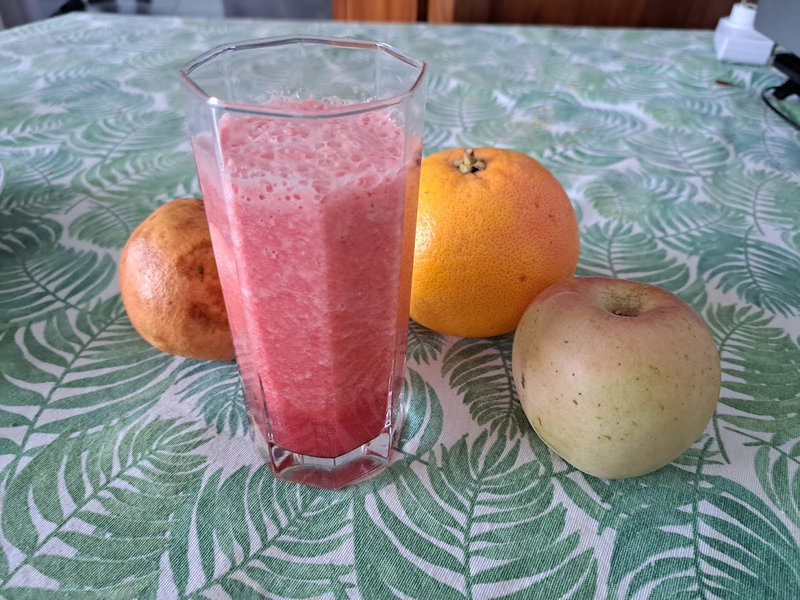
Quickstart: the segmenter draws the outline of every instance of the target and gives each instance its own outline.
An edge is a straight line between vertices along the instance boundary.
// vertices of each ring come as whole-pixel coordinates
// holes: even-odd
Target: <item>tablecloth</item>
[[[800,135],[766,107],[758,94],[783,78],[771,68],[719,63],[713,56],[712,32],[519,26],[430,26],[318,22],[213,20],[74,14],[0,32],[0,159],[7,177],[0,199],[0,595],[4,598],[720,598],[800,598]],[[176,69],[203,51],[222,42],[301,32],[380,39],[429,62],[424,154],[454,146],[496,146],[517,149],[538,159],[559,178],[577,209],[582,243],[578,274],[619,277],[655,283],[681,296],[705,319],[719,348],[724,376],[718,410],[701,438],[675,462],[643,478],[611,481],[584,475],[547,450],[528,425],[513,387],[510,364],[512,336],[465,340],[437,334],[412,322],[405,380],[409,414],[393,466],[373,480],[336,492],[277,482],[253,450],[235,364],[186,360],[153,350],[132,328],[120,300],[116,274],[119,251],[133,228],[154,208],[174,197],[200,195],[181,110]],[[797,112],[797,97],[783,103]]]

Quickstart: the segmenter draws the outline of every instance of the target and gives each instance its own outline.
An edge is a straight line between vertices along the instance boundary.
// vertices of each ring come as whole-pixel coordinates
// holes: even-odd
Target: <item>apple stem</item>
[[[463,157],[461,159],[454,162],[454,166],[463,174],[467,174],[482,170],[486,168],[487,164],[485,160],[477,158],[474,154],[474,148],[465,148]]]

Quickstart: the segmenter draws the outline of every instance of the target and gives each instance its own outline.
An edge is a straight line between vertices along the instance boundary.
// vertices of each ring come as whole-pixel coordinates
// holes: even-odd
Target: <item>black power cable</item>
[[[800,98],[800,58],[790,53],[778,53],[774,57],[772,66],[787,75],[788,79],[782,84],[764,89],[761,93],[762,99],[770,109],[797,130],[800,130],[800,123],[780,109],[773,99],[781,101],[792,95],[796,95]]]
[[[782,100],[793,94],[800,96],[800,84],[788,79],[784,84],[777,86],[772,86],[761,91],[761,96],[766,105],[776,114],[793,127],[800,131],[800,124],[791,117],[778,108],[771,98]]]

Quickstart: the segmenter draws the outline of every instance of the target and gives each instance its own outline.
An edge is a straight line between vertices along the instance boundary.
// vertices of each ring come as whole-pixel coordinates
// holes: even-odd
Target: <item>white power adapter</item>
[[[714,46],[717,59],[722,61],[758,65],[765,65],[771,56],[774,42],[754,29],[754,22],[756,14],[756,5],[749,3],[738,3],[733,6],[730,16],[721,18],[715,31],[714,38]]]

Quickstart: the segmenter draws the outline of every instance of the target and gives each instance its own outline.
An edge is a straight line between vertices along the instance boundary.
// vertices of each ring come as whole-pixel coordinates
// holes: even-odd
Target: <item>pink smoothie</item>
[[[406,156],[402,128],[384,111],[355,116],[306,119],[227,114],[219,121],[219,158],[203,140],[194,140],[198,170],[247,399],[254,420],[265,436],[268,419],[273,442],[287,450],[313,456],[335,458],[375,438],[386,427],[388,399],[403,363],[408,313],[408,293],[417,187],[405,185],[408,167],[416,168],[416,156]]]

